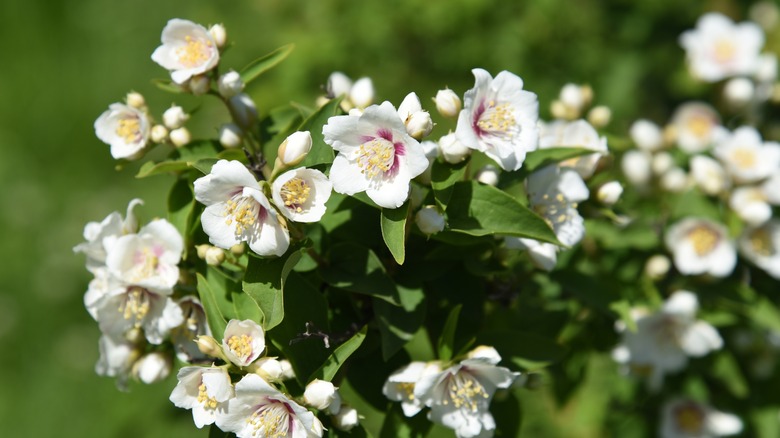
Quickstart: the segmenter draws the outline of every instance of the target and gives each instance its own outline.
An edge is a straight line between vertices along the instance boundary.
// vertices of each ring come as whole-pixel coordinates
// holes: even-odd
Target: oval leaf
[[[248,84],[255,79],[280,63],[291,53],[294,48],[294,44],[288,44],[277,49],[272,52],[253,61],[241,70],[240,77],[245,84]]]
[[[367,326],[363,326],[360,330],[348,340],[339,346],[328,358],[322,366],[313,373],[309,378],[309,382],[315,379],[330,381],[334,378],[339,369],[346,360],[358,349],[365,339],[367,331]]]
[[[405,235],[406,226],[409,210],[409,201],[407,200],[402,206],[396,209],[391,209],[383,208],[381,215],[381,229],[384,242],[398,264],[403,265],[405,258]]]

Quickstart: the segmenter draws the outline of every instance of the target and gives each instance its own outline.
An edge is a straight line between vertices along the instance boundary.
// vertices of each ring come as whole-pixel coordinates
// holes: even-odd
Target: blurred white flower
[[[768,177],[780,168],[780,144],[773,142],[763,142],[761,136],[755,128],[748,126],[742,126],[734,131],[731,135],[724,138],[716,145],[713,151],[715,155],[724,165],[730,174],[736,181],[741,183],[758,181]]]
[[[658,125],[651,121],[642,119],[636,121],[630,126],[629,134],[632,140],[640,150],[647,151],[654,151],[660,149],[663,145],[663,134],[661,129]]]
[[[621,168],[628,181],[637,186],[644,186],[649,182],[652,175],[651,168],[651,156],[648,152],[640,150],[628,150],[623,156],[621,162]]]
[[[139,359],[133,364],[132,373],[137,379],[146,384],[152,384],[164,380],[170,373],[172,366],[172,355],[161,351],[155,351],[146,354]]]
[[[484,69],[472,69],[475,79],[475,86],[464,94],[464,107],[459,116],[456,132],[458,139],[467,147],[481,151],[496,162],[503,170],[516,170],[521,167],[527,153],[537,148],[538,138],[538,102],[536,94],[523,90],[523,82],[521,78],[507,71],[500,72],[495,79]]]
[[[745,22],[736,24],[729,18],[719,13],[710,12],[703,15],[699,18],[695,29],[684,32],[680,37],[680,44],[685,49],[690,70],[694,77],[709,82],[714,82],[722,79],[739,75],[748,75],[753,73],[757,65],[759,54],[764,44],[764,34],[759,26],[751,22]]]
[[[192,410],[192,414],[195,425],[199,428],[214,423],[218,415],[225,415],[227,408],[227,401],[234,396],[234,392],[230,377],[224,368],[216,367],[204,367],[188,366],[180,369],[177,375],[178,382],[168,399],[177,407]]]
[[[720,124],[720,118],[717,112],[708,104],[701,102],[688,102],[679,106],[673,114],[671,123],[674,128],[677,144],[682,150],[690,154],[702,152],[710,148],[712,144],[728,132]]]
[[[737,215],[749,225],[754,226],[762,224],[772,216],[772,209],[765,196],[763,191],[760,187],[748,186],[742,186],[732,189],[729,200],[729,206]]]
[[[162,31],[162,45],[157,48],[152,55],[152,60],[171,72],[172,80],[178,84],[182,84],[193,76],[202,74],[216,67],[219,61],[219,50],[213,36],[202,26],[187,20],[177,19],[170,19]]]
[[[483,184],[494,186],[498,184],[499,180],[500,172],[495,166],[490,165],[486,165],[479,169],[476,173],[474,179]]]
[[[329,98],[334,98],[348,94],[353,84],[350,78],[343,73],[338,71],[331,73],[327,81],[326,90]]]
[[[133,211],[136,206],[144,204],[142,200],[137,198],[130,201],[128,205],[126,215],[124,220],[119,212],[113,212],[100,222],[88,222],[84,229],[83,236],[86,241],[72,248],[74,252],[82,252],[87,256],[86,267],[90,272],[95,273],[96,270],[104,268],[108,249],[115,243],[116,239],[125,234],[135,233],[138,229],[138,221]]]
[[[661,438],[711,438],[740,433],[743,427],[742,422],[737,416],[715,410],[708,406],[692,400],[684,399],[675,399],[665,403],[662,409],[661,425],[659,434]]]
[[[171,330],[171,338],[177,357],[180,361],[188,363],[203,362],[208,361],[208,357],[199,350],[196,340],[202,335],[211,336],[212,334],[207,322],[205,311],[201,303],[195,296],[188,295],[178,300],[177,303],[181,309],[184,321],[181,325]]]
[[[367,77],[363,77],[354,82],[349,91],[349,98],[354,106],[361,109],[365,109],[373,103],[375,93],[372,80]]]
[[[242,142],[243,131],[235,124],[231,123],[227,123],[220,126],[218,136],[220,144],[227,149],[236,148],[240,146]]]
[[[506,247],[510,249],[515,249],[526,250],[534,265],[539,268],[549,272],[553,270],[557,262],[557,258],[558,246],[551,243],[542,242],[532,239],[509,236],[504,237]]]
[[[736,250],[724,226],[707,219],[697,218],[686,218],[668,227],[665,237],[666,246],[673,254],[674,265],[682,275],[692,275],[707,274],[717,277],[724,277],[729,275],[734,269],[736,262]]]
[[[296,222],[315,222],[320,220],[326,211],[326,203],[330,197],[332,189],[332,184],[324,174],[317,169],[297,168],[284,173],[275,179],[272,186],[272,196],[275,204],[284,216]]]
[[[749,103],[754,98],[756,91],[754,83],[750,79],[743,77],[737,77],[727,81],[723,89],[723,94],[726,101],[733,107],[742,107]]]
[[[415,215],[415,222],[420,230],[427,235],[431,235],[443,231],[446,225],[445,217],[439,211],[436,206],[429,205],[421,208]]]
[[[776,279],[780,279],[780,220],[772,219],[759,226],[755,227],[750,227],[744,230],[738,242],[741,254],[757,266]]]
[[[140,356],[141,352],[138,346],[122,338],[115,339],[103,334],[99,340],[99,359],[95,366],[95,371],[97,375],[117,378],[117,387],[123,391],[127,389],[127,382],[133,365]]]
[[[584,222],[577,210],[577,203],[588,199],[589,191],[579,174],[573,170],[552,165],[533,172],[527,179],[527,189],[529,196],[530,207],[547,221],[552,227],[558,239],[563,245],[571,246],[579,242],[585,234]]]
[[[714,159],[703,155],[696,155],[690,159],[690,175],[694,183],[707,195],[717,195],[725,191],[730,187],[731,183],[726,171],[720,163]]]
[[[415,397],[414,392],[415,385],[422,377],[439,373],[441,368],[438,362],[423,362],[415,361],[397,370],[389,376],[383,387],[383,393],[389,400],[401,402],[401,406],[405,416],[411,417],[420,412],[424,406],[419,399]]]
[[[243,92],[245,85],[241,78],[239,73],[233,70],[230,70],[219,77],[217,83],[219,92],[221,96],[227,99],[231,98]]]
[[[258,113],[256,105],[249,95],[245,93],[241,93],[234,96],[228,100],[229,107],[231,108],[231,113],[234,117],[234,121],[243,128],[249,128],[257,121]]]
[[[280,145],[278,148],[277,158],[282,165],[286,167],[294,166],[304,160],[310,151],[312,146],[312,142],[311,133],[308,131],[296,131],[288,136]]]
[[[595,153],[572,158],[559,163],[560,166],[572,168],[583,178],[589,178],[593,173],[600,158],[608,153],[606,137],[600,137],[594,128],[587,122],[583,120],[577,120],[572,122],[558,121],[547,124],[541,124],[539,145],[540,149],[556,147],[566,147],[581,148],[591,150]]]
[[[611,181],[606,183],[599,187],[597,194],[597,198],[602,204],[610,206],[616,203],[620,198],[623,192],[623,188],[618,181]]]
[[[182,107],[177,105],[173,105],[163,113],[163,122],[166,127],[171,130],[176,129],[181,127],[189,120],[190,116],[189,114],[185,113]]]
[[[121,103],[112,103],[108,110],[102,113],[94,123],[95,134],[99,139],[110,146],[110,151],[113,158],[133,160],[140,157],[149,140],[151,128],[149,119],[143,111]]]
[[[340,410],[334,415],[332,419],[334,427],[340,430],[349,431],[359,424],[359,416],[357,410],[352,407],[346,405],[342,405]]]

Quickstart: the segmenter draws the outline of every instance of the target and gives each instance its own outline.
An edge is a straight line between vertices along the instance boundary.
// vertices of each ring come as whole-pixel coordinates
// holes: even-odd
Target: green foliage
[[[294,44],[288,44],[277,49],[268,54],[256,59],[240,70],[240,77],[244,84],[248,85],[262,75],[276,66],[287,58],[294,49]]]
[[[409,213],[410,204],[408,200],[401,207],[394,209],[389,209],[383,208],[381,216],[381,226],[382,236],[396,263],[403,265],[405,258],[405,246],[407,221]]]

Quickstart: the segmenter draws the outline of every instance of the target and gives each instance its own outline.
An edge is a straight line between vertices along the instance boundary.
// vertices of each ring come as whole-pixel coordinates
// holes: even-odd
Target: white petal
[[[695,321],[684,333],[680,341],[683,349],[689,356],[700,357],[714,350],[720,349],[724,343],[718,332],[712,325],[702,321]]]

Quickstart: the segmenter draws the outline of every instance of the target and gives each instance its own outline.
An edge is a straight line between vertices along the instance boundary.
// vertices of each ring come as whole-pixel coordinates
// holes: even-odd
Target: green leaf
[[[195,140],[186,145],[176,149],[172,155],[174,156],[176,160],[190,163],[194,163],[202,159],[218,157],[223,150],[222,146],[215,140]]]
[[[630,303],[626,300],[620,300],[610,304],[610,309],[617,313],[629,331],[634,332],[637,330],[636,321],[631,313],[631,307]]]
[[[450,164],[437,160],[433,162],[431,174],[431,184],[434,193],[434,197],[438,207],[443,211],[445,211],[452,195],[454,184],[464,180],[469,162],[468,160],[455,164]]]
[[[265,258],[250,257],[243,283],[243,291],[257,303],[264,317],[262,324],[263,328],[267,331],[279,324],[284,317],[284,301],[283,296],[285,281],[290,272],[301,257],[301,249],[289,249],[283,257]]]
[[[590,149],[575,147],[554,147],[552,148],[539,149],[529,152],[526,156],[521,169],[525,174],[529,174],[536,170],[571,158],[575,158],[580,156],[595,153]]]
[[[452,357],[454,352],[455,332],[462,305],[458,304],[450,312],[448,316],[438,343],[438,356],[441,361],[446,362],[453,358]]]
[[[425,313],[425,296],[422,289],[409,289],[399,286],[399,295],[402,306],[396,306],[380,299],[373,299],[373,306],[382,341],[382,359],[387,360],[411,340],[422,325]]]
[[[381,229],[384,242],[398,264],[403,265],[405,258],[405,233],[407,220],[410,206],[408,199],[401,207],[394,209],[383,208],[381,215]]]
[[[518,366],[526,370],[534,370],[558,361],[566,354],[566,349],[553,340],[527,331],[511,330],[493,330],[479,333],[477,337],[477,345],[490,345],[500,352],[504,361],[510,360],[513,365]]]
[[[209,429],[209,433],[208,438],[234,438],[236,435],[230,432],[225,432],[220,429],[219,428],[216,424],[212,424]]]
[[[168,79],[152,79],[152,83],[158,88],[164,91],[176,94],[180,94],[184,93],[184,89],[179,85],[175,83]]]
[[[189,231],[192,223],[195,204],[191,183],[185,179],[178,179],[172,187],[168,197],[168,221],[175,226],[188,243],[191,239]]]
[[[197,288],[199,296],[205,311],[207,320],[213,334],[218,338],[224,333],[227,322],[221,311],[219,301],[224,299],[224,294],[221,296],[213,290],[206,278],[197,272]]]
[[[330,381],[334,378],[339,369],[348,358],[358,349],[365,339],[367,331],[367,326],[363,326],[360,330],[348,340],[339,346],[328,358],[322,366],[312,373],[308,380],[309,382],[315,379]]]
[[[248,84],[264,73],[268,71],[280,63],[291,53],[294,48],[294,44],[288,44],[277,49],[272,52],[253,61],[241,70],[240,76],[244,84]]]
[[[474,236],[495,235],[503,235],[524,237],[546,242],[559,244],[558,240],[550,227],[542,218],[510,196],[495,187],[480,184],[475,181],[457,182],[453,188],[452,196],[448,206],[447,214],[450,230],[459,232]]]
[[[733,396],[739,399],[745,399],[750,393],[749,387],[741,370],[733,355],[727,351],[722,351],[717,357],[711,369],[714,376],[718,377],[721,382],[726,386]]]
[[[384,267],[379,259],[371,249],[356,243],[344,242],[332,246],[328,254],[328,260],[330,260],[330,266],[321,272],[323,279],[332,286],[354,292],[368,295],[385,300],[395,305],[400,305],[400,299],[394,282],[386,273]]]
[[[299,127],[297,131],[310,131],[312,139],[312,146],[310,152],[298,167],[313,167],[320,164],[331,164],[334,158],[334,151],[332,147],[325,143],[322,131],[323,126],[327,123],[329,118],[338,115],[341,98],[336,98],[331,100],[306,119]]]
[[[423,438],[427,436],[432,424],[424,415],[418,415],[408,418],[404,415],[399,403],[389,403],[386,410],[387,414],[385,417],[379,436],[381,438]]]
[[[151,161],[145,162],[139,169],[135,177],[139,179],[161,174],[174,172],[175,173],[181,172],[189,169],[188,163],[183,161],[173,161],[168,160],[156,163]]]

